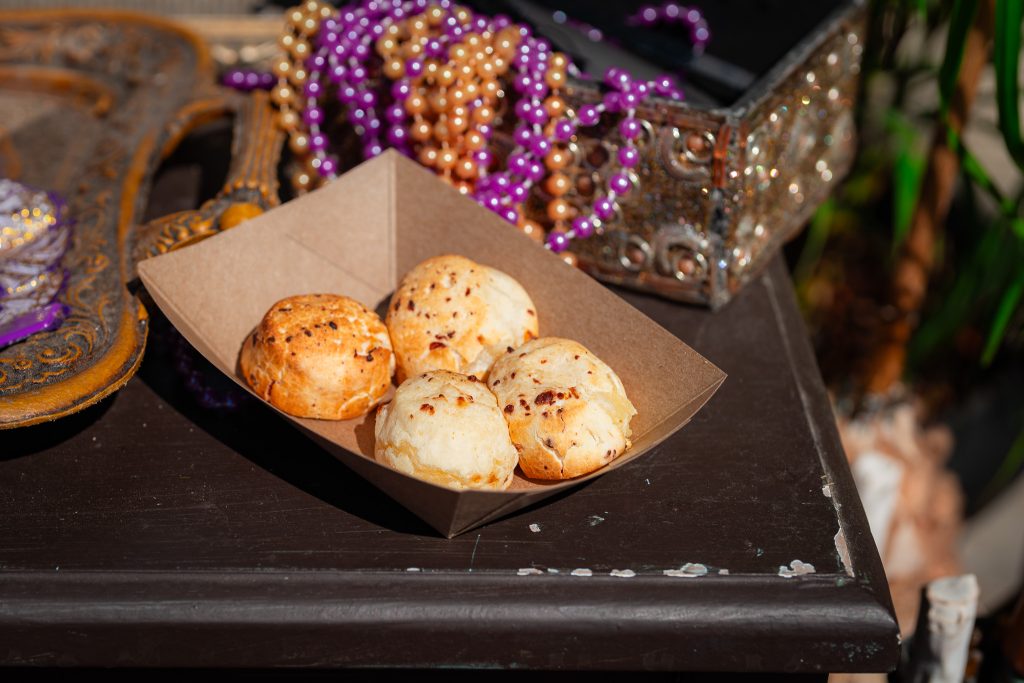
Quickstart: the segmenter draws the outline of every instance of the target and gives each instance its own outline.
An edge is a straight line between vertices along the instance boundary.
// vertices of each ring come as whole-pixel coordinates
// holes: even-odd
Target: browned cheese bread
[[[462,256],[447,255],[429,259],[419,264],[405,276],[391,300],[386,320],[397,358],[397,378],[399,382],[427,371],[444,369],[484,379],[495,359],[511,347],[516,347],[538,335],[538,323],[535,305],[521,285],[505,273],[474,262]]]
[[[539,479],[566,479],[581,476],[604,466],[629,448],[631,432],[629,422],[636,412],[615,372],[581,344],[571,340],[549,337],[533,340],[499,358],[492,368],[488,382],[509,425],[512,441],[519,453],[519,464],[526,476]]]
[[[386,395],[395,367],[395,361],[386,327],[375,313],[353,299],[333,294],[310,294],[286,298],[274,304],[244,343],[240,357],[240,369],[250,387],[262,398],[281,410],[294,416],[338,420],[352,419],[368,413]]]

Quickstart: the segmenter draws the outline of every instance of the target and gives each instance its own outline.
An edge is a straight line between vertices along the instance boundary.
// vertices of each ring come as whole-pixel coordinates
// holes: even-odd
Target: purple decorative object
[[[326,136],[321,133],[316,133],[309,137],[309,145],[310,149],[316,152],[326,151],[328,144]]]
[[[337,163],[332,157],[326,157],[321,162],[318,170],[323,176],[328,177],[334,175],[337,171]]]
[[[576,237],[585,239],[593,234],[593,224],[591,220],[583,216],[578,216],[573,220],[572,229]]]
[[[401,79],[394,82],[391,88],[392,97],[397,101],[401,102],[407,99],[412,90],[410,79]]]
[[[57,329],[69,313],[69,308],[63,303],[55,301],[34,310],[8,319],[3,316],[4,310],[0,310],[0,349],[23,340],[36,333]]]
[[[555,125],[554,130],[555,138],[562,142],[568,142],[575,133],[575,127],[573,123],[567,119],[561,119]]]
[[[623,173],[618,173],[613,175],[609,181],[609,186],[616,194],[621,195],[627,194],[633,185],[627,175]]]
[[[626,168],[634,168],[639,162],[640,155],[635,147],[623,146],[618,151],[617,157],[620,164],[621,165]]]
[[[513,137],[517,145],[524,147],[529,145],[533,135],[531,130],[525,125],[516,129]]]
[[[308,59],[307,64],[310,71],[322,72],[327,64],[326,57],[322,54],[315,54]]]
[[[580,107],[577,116],[579,124],[587,127],[592,126],[597,124],[600,118],[600,112],[596,106],[592,105],[585,105]]]
[[[517,182],[510,187],[508,193],[512,201],[516,203],[521,203],[527,199],[529,192],[525,185],[521,182]]]
[[[566,234],[561,232],[553,231],[548,234],[545,245],[555,253],[559,253],[565,250],[568,246],[570,240]]]
[[[406,114],[405,109],[401,104],[396,102],[396,103],[388,107],[385,111],[385,117],[390,123],[395,124],[401,123],[405,118]]]
[[[305,109],[304,116],[304,121],[311,126],[317,125],[323,122],[324,118],[323,110],[315,107]],[[363,111],[358,109],[355,111]]]
[[[703,52],[711,38],[710,32],[707,23],[699,9],[695,7],[685,7],[673,2],[669,2],[659,7],[651,6],[644,6],[635,14],[628,18],[627,23],[636,26],[652,27],[661,24],[675,24],[683,27],[688,30],[688,36],[692,45],[693,53],[698,55]]]
[[[604,81],[607,86],[620,90],[628,89],[631,84],[631,78],[625,71],[616,67],[611,67],[605,72]]]
[[[491,151],[487,149],[482,149],[474,152],[474,158],[480,169],[482,177],[486,178],[486,172],[492,164],[494,158]]]
[[[616,207],[614,201],[606,197],[602,197],[595,202],[594,206],[595,214],[602,220],[608,220],[613,217]]]
[[[531,143],[530,147],[532,152],[538,157],[542,157],[548,153],[551,149],[551,145],[549,140],[542,137],[536,137]]]
[[[638,120],[630,116],[621,120],[619,127],[619,131],[624,138],[628,140],[634,140],[640,135],[641,129],[641,125]]]
[[[654,82],[654,88],[659,96],[666,97],[676,88],[674,81],[671,76],[664,75],[656,78]]]
[[[66,276],[60,262],[70,243],[70,226],[66,218],[66,208],[63,202],[51,194],[34,190],[11,180],[0,179],[0,349],[41,331],[56,328],[67,314],[67,307],[56,300],[62,289]]]
[[[37,281],[46,273],[54,270],[68,246],[70,235],[68,225],[55,225],[25,242],[19,247],[0,251],[0,305],[7,297],[22,296],[28,289],[37,287]]]
[[[221,80],[222,84],[228,87],[245,92],[256,90],[270,90],[276,82],[275,76],[271,73],[252,70],[238,69],[231,69],[224,73]]]
[[[248,401],[248,395],[233,383],[229,381],[200,354],[173,327],[167,326],[161,330],[160,338],[170,346],[176,369],[183,379],[185,386],[204,409],[230,411]]]

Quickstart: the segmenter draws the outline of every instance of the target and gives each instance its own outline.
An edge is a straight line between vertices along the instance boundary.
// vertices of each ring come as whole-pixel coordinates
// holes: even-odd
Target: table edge
[[[842,575],[808,575],[791,578],[739,575],[686,578],[641,573],[633,577],[511,574],[507,572],[360,572],[274,571],[98,572],[92,571],[0,572],[0,641],[6,645],[0,664],[110,666],[109,658],[97,659],[90,653],[120,651],[116,666],[267,667],[279,665],[325,667],[350,666],[445,667],[568,669],[832,672],[892,671],[899,656],[899,635],[886,603],[865,585]],[[430,642],[415,636],[431,630]]]

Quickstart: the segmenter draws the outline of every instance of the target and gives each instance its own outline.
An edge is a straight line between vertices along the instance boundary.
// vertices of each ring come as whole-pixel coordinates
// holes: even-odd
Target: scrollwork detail
[[[714,149],[716,144],[716,135],[709,130],[683,129],[667,125],[662,127],[658,135],[658,147],[660,161],[672,176],[685,181],[710,181]]]

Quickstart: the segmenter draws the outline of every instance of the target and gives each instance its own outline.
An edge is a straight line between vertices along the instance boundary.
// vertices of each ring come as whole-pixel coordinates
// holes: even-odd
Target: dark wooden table
[[[898,660],[898,635],[885,579],[841,449],[828,402],[781,261],[718,315],[640,295],[622,295],[730,374],[724,386],[690,424],[643,459],[582,488],[453,540],[444,540],[267,410],[247,401],[237,412],[203,409],[183,385],[171,331],[157,317],[142,371],[122,392],[93,408],[61,422],[0,434],[0,662],[10,665],[245,667],[297,666],[494,667],[506,668],[817,672],[889,670]],[[159,213],[196,200],[176,192],[172,172],[154,191]],[[785,577],[796,560],[813,565],[814,573]]]

